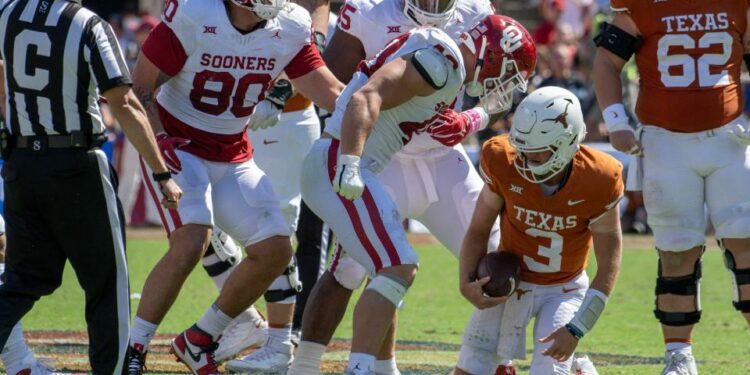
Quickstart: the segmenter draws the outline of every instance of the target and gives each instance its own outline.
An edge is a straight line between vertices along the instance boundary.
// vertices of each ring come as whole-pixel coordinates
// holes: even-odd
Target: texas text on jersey
[[[636,51],[636,60],[640,76],[640,92],[636,110],[639,119],[643,124],[654,125],[676,132],[695,132],[717,128],[739,117],[743,108],[740,79],[743,44],[742,40],[747,26],[748,0],[686,1],[667,1],[659,2],[628,0],[612,0],[612,10],[627,12],[636,24],[644,40],[642,46]],[[701,108],[701,111],[685,111],[686,108]]]
[[[167,0],[162,23],[153,30],[143,47],[143,54],[161,70],[172,77],[161,88],[157,98],[162,123],[169,135],[192,140],[183,150],[210,161],[241,162],[251,158],[252,150],[245,129],[247,121],[257,103],[262,100],[271,81],[283,71],[293,80],[323,65],[317,49],[311,45],[311,20],[309,14],[301,7],[291,4],[276,17],[261,24],[260,29],[244,34],[234,28],[227,17],[223,1]]]
[[[592,239],[589,225],[619,202],[623,193],[623,186],[620,163],[607,154],[583,145],[573,158],[567,181],[554,195],[546,196],[539,185],[528,181],[519,174],[514,166],[515,152],[506,135],[495,137],[485,143],[482,150],[481,170],[490,189],[505,201],[501,217],[501,250],[517,254],[522,260],[521,280],[542,285],[561,284],[572,280],[585,270]]]

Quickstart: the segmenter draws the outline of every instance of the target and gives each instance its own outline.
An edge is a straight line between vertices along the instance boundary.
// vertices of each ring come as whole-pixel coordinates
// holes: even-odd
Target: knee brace
[[[403,299],[409,287],[409,283],[397,276],[387,273],[381,272],[371,280],[370,284],[366,288],[366,290],[371,290],[381,295],[392,303],[396,307],[398,307]]]
[[[296,261],[295,257],[292,257],[289,265],[280,276],[276,278],[264,295],[266,302],[275,303],[285,303],[289,304],[294,303],[295,299],[294,297],[302,290],[302,285],[299,278]]]
[[[656,303],[655,316],[663,325],[670,326],[686,326],[698,323],[701,317],[700,300],[700,288],[699,284],[702,276],[702,261],[701,259],[705,246],[695,263],[693,273],[689,275],[674,277],[666,277],[662,276],[662,269],[661,260],[659,260],[658,267],[658,276],[655,291],[657,296]],[[658,295],[663,295],[670,294],[685,296],[694,296],[696,309],[695,311],[687,312],[669,312],[658,309]]]
[[[242,252],[240,248],[230,236],[216,228],[214,228],[208,247],[203,257],[205,260],[215,254],[219,261],[206,265],[205,261],[203,266],[205,270],[210,277],[215,277],[227,271],[240,262],[242,258]]]
[[[732,274],[733,286],[735,290],[735,296],[733,302],[734,308],[743,313],[750,313],[750,300],[741,300],[740,285],[750,285],[750,268],[738,269],[733,255],[730,250],[726,248],[722,240],[717,240],[718,243],[724,254],[724,262],[726,267]]]

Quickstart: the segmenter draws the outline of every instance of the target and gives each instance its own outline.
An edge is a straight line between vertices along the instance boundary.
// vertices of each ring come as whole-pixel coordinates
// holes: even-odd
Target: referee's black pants
[[[104,153],[99,149],[64,148],[34,151],[30,149],[14,149],[3,167],[7,244],[5,282],[0,288],[0,347],[4,346],[12,328],[32,307],[39,297],[50,294],[61,285],[65,262],[69,259],[86,298],[85,314],[89,337],[89,356],[93,374],[122,374],[124,358],[128,346],[130,309],[128,279],[122,210],[116,195],[117,181]]]
[[[296,235],[298,245],[295,254],[298,267],[299,278],[302,284],[302,291],[297,295],[293,321],[293,329],[297,330],[301,329],[303,313],[309,296],[315,284],[326,268],[326,262],[328,254],[330,235],[330,231],[328,227],[302,200]]]

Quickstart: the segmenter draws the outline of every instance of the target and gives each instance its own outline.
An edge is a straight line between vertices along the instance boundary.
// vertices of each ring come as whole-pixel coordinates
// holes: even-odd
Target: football
[[[483,290],[488,296],[495,297],[501,297],[510,296],[515,290],[518,284],[520,273],[520,261],[514,254],[507,252],[502,252],[494,251],[485,255],[480,261],[477,268],[477,278],[480,279],[490,275],[490,281],[484,285]]]

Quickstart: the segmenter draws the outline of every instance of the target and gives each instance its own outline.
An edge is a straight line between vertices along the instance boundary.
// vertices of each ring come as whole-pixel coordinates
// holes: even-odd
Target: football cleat
[[[22,375],[56,375],[61,373],[54,372],[54,369],[52,365],[46,361],[41,361],[36,358],[32,352],[28,352],[21,362],[16,366],[8,365],[7,368],[9,374]]]
[[[571,374],[576,375],[599,375],[593,363],[589,358],[590,357],[583,355],[585,356],[578,357],[573,360],[571,371]]]
[[[676,351],[666,352],[665,357],[666,364],[665,368],[660,375],[698,375],[698,373],[695,360],[691,353],[688,353]]]
[[[171,345],[171,352],[176,356],[178,360],[186,365],[194,375],[210,375],[219,374],[214,357],[214,352],[218,346],[217,342],[213,341],[212,336],[203,331],[195,325],[194,325],[173,339]]]
[[[499,365],[496,370],[495,375],[516,375],[515,368],[511,365]]]
[[[292,362],[293,358],[292,352],[293,348],[290,344],[287,351],[280,348],[272,348],[267,345],[260,349],[241,359],[228,361],[226,367],[230,372],[260,374],[286,374]]]
[[[219,346],[215,353],[215,359],[219,363],[232,358],[247,348],[256,347],[263,345],[267,338],[267,330],[268,324],[264,318],[253,306],[233,319],[229,326],[227,326],[218,342]]]
[[[125,365],[127,366],[127,375],[144,375],[146,368],[145,364],[146,362],[147,351],[144,350],[142,345],[138,344],[135,344],[129,347],[128,352],[126,359]]]

